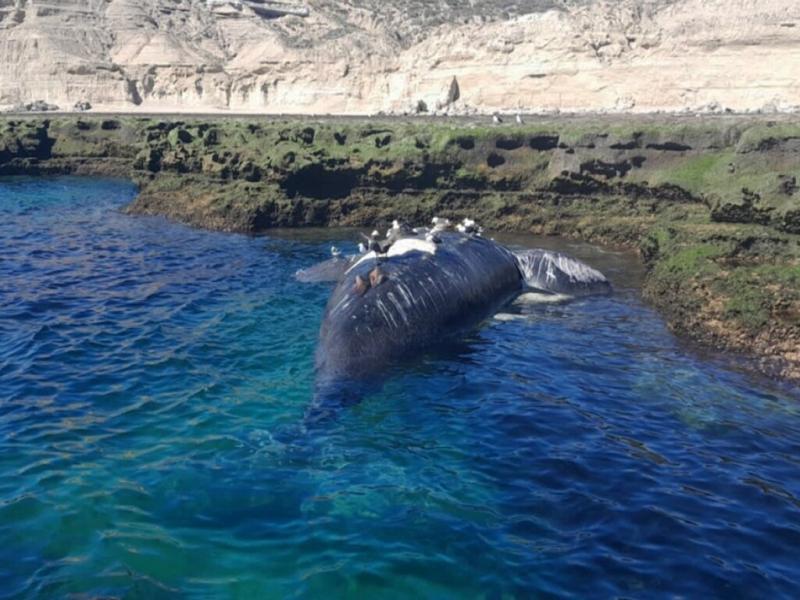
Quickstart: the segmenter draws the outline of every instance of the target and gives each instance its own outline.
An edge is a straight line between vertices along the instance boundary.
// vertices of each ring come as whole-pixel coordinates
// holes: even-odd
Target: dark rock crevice
[[[496,140],[495,145],[497,149],[509,151],[516,150],[524,146],[524,140],[520,137],[502,137]]]
[[[501,155],[497,153],[493,152],[488,155],[486,162],[489,167],[494,169],[503,165],[506,163],[506,159]]]
[[[559,136],[555,135],[542,135],[531,137],[528,144],[531,149],[539,151],[547,151],[555,149],[559,146]]]
[[[692,147],[688,145],[676,142],[665,142],[663,143],[650,143],[646,145],[646,148],[649,149],[668,152],[684,152],[692,150]]]
[[[291,173],[280,183],[280,187],[285,193],[288,198],[294,198],[298,196],[317,199],[340,199],[350,196],[359,183],[364,173],[358,169],[333,168],[320,164],[311,164]]]

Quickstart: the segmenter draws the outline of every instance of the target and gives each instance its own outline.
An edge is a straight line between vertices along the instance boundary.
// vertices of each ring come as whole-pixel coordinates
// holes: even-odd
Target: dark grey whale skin
[[[456,233],[442,233],[434,255],[417,251],[379,261],[374,258],[367,259],[351,268],[338,283],[331,296],[324,314],[316,357],[317,396],[340,392],[346,387],[357,388],[380,376],[387,367],[476,325],[520,292],[524,284],[514,255],[504,247],[488,239]],[[385,278],[383,282],[361,294],[356,288],[356,276],[369,282],[369,274],[377,265]]]

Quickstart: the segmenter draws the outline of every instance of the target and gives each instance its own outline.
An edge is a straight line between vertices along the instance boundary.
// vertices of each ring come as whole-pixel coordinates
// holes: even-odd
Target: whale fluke
[[[533,249],[514,253],[525,284],[529,289],[559,294],[580,295],[603,293],[611,292],[611,285],[607,278],[599,271],[580,261],[568,255],[558,252],[539,249]]]

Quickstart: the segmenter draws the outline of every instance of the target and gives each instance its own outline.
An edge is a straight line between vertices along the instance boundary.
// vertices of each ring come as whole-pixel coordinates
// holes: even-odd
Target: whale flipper
[[[606,293],[611,292],[611,284],[601,272],[570,256],[559,252],[540,249],[532,249],[515,253],[517,264],[526,286],[530,289],[558,294],[579,295]]]
[[[349,267],[353,265],[353,257],[336,256],[305,269],[298,270],[295,274],[295,278],[299,281],[305,283],[329,282],[334,283],[341,281]]]

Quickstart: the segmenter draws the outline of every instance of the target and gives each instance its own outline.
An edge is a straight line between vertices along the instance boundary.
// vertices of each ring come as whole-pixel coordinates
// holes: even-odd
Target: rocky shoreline
[[[394,217],[423,222],[435,214],[456,218],[472,216],[491,229],[576,237],[637,248],[648,268],[643,295],[665,315],[675,332],[710,346],[755,357],[754,367],[769,375],[800,381],[800,122],[762,117],[657,117],[540,119],[524,125],[493,126],[477,122],[378,120],[272,120],[249,118],[232,120],[73,116],[52,118],[42,117],[0,119],[0,174],[101,174],[133,178],[142,192],[127,210],[134,214],[158,214],[206,229],[253,233],[274,227],[386,225]]]

